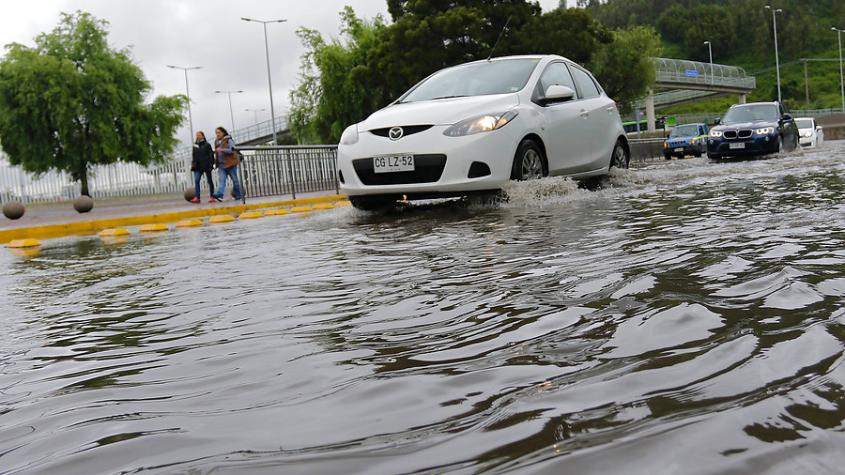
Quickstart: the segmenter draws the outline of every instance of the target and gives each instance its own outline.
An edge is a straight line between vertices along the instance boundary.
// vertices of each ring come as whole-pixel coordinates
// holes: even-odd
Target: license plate
[[[387,155],[373,158],[374,173],[384,173],[415,171],[414,159],[414,155]]]
[[[729,145],[729,149],[733,150],[736,149],[745,149],[745,145],[747,145],[743,142],[738,142],[734,143],[730,143]]]
[[[676,148],[675,147],[674,152],[682,152],[685,150],[682,148]]]

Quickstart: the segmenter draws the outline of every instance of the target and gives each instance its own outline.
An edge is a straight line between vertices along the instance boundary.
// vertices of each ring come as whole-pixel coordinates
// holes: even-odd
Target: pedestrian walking
[[[215,161],[215,157],[213,149],[206,139],[204,132],[198,131],[196,134],[196,141],[193,147],[193,151],[191,167],[195,185],[195,197],[190,201],[193,203],[200,203],[201,178],[205,175],[209,189],[209,202],[217,202],[214,198],[214,184],[212,176],[212,172]]]
[[[219,187],[217,191],[212,197],[217,201],[222,201],[225,193],[227,177],[231,177],[233,183],[234,191],[233,195],[235,200],[240,200],[242,197],[240,183],[238,176],[239,155],[235,148],[236,144],[224,127],[218,127],[215,132],[216,134],[215,147],[216,157],[219,175]]]

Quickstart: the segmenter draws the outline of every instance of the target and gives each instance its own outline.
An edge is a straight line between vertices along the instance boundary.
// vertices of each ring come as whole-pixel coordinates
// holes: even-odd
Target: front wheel
[[[520,144],[516,153],[512,169],[511,179],[522,181],[538,179],[542,178],[547,175],[547,169],[542,150],[533,139],[524,139]]]
[[[611,161],[610,168],[628,169],[630,162],[630,156],[626,147],[622,140],[617,140],[612,155]]]

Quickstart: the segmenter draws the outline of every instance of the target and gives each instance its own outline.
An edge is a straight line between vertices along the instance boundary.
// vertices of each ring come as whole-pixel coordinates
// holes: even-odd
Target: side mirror
[[[719,118],[715,118],[714,121],[714,125],[718,126],[719,125],[721,124],[721,119]]]
[[[560,85],[552,85],[548,87],[542,100],[543,104],[549,104],[569,101],[575,98],[575,91],[569,87]]]
[[[792,121],[793,119],[790,113],[785,113],[782,118],[783,121],[786,122]]]
[[[823,127],[821,126],[817,126],[816,129],[816,131],[820,132],[823,131]]]

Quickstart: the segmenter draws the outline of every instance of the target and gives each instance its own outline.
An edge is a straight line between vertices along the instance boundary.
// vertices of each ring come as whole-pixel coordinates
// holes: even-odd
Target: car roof
[[[564,60],[569,62],[574,63],[574,62],[564,57],[558,55],[530,54],[527,55],[517,55],[503,56],[490,58],[489,62],[490,61],[512,60],[515,59],[534,59],[541,60],[545,59],[556,60],[554,59]],[[481,63],[489,60],[485,59],[481,59],[471,62],[458,64],[454,66],[460,66],[468,64]]]
[[[679,124],[674,127],[678,128],[676,127],[693,126],[700,126],[707,125],[704,123],[686,123],[684,124]]]
[[[774,105],[778,107],[779,103],[775,101],[772,102],[757,102],[741,104],[737,104],[731,105],[730,109],[731,108],[735,108],[748,106],[759,105]]]

